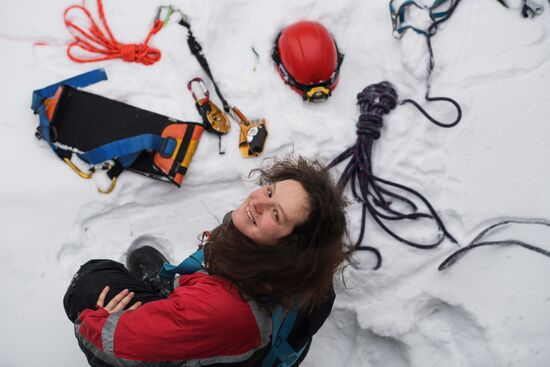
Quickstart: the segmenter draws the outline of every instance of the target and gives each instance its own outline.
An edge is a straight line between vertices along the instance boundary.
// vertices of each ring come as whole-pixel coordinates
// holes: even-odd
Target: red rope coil
[[[64,18],[65,24],[74,38],[73,42],[69,44],[66,51],[69,58],[75,62],[84,63],[102,61],[111,59],[120,58],[127,62],[135,62],[147,65],[151,65],[159,61],[161,57],[161,51],[147,45],[153,35],[160,31],[163,25],[162,21],[157,19],[143,43],[139,44],[123,44],[117,41],[110,29],[106,20],[103,7],[102,0],[97,0],[98,11],[101,22],[106,33],[100,28],[89,11],[84,5],[73,5],[67,8],[64,13]],[[86,31],[68,19],[68,13],[74,10],[79,10],[90,20],[90,25]],[[82,58],[74,55],[73,50],[76,47],[88,52],[103,55],[103,56],[88,58]]]

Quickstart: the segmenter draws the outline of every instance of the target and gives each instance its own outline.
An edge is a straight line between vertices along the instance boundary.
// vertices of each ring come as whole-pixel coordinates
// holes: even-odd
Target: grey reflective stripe
[[[253,354],[257,350],[261,348],[257,348],[249,351],[243,354],[238,355],[226,356],[218,356],[205,359],[189,360],[187,366],[192,367],[200,366],[204,366],[221,363],[231,363],[242,362],[248,360]]]
[[[246,361],[257,351],[263,348],[271,342],[272,324],[271,315],[269,315],[263,310],[259,306],[255,301],[249,299],[248,304],[255,318],[260,337],[260,344],[258,347],[240,355],[222,356],[218,356],[204,359],[190,360],[188,362],[188,367],[204,366],[221,363],[234,363]]]
[[[119,320],[122,315],[124,311],[120,311],[115,313],[110,314],[105,323],[102,330],[102,342],[104,351],[112,353],[114,352],[114,333]]]
[[[260,343],[261,347],[265,346],[271,341],[272,329],[272,322],[271,315],[267,315],[265,311],[260,308],[258,304],[255,301],[251,300],[248,303],[254,315],[259,330],[261,342]]]
[[[125,311],[121,311],[110,315],[107,319],[102,331],[102,336],[103,350],[98,349],[93,343],[80,334],[80,319],[75,324],[75,335],[83,347],[90,353],[97,358],[115,367],[191,367],[206,366],[219,363],[234,363],[246,361],[258,350],[266,346],[270,341],[272,329],[271,320],[271,316],[266,314],[255,301],[249,301],[248,304],[255,317],[258,326],[260,337],[260,345],[256,348],[242,354],[226,356],[219,356],[202,359],[170,361],[163,361],[151,362],[139,360],[130,360],[117,357],[114,353],[114,335],[116,327],[120,318]]]

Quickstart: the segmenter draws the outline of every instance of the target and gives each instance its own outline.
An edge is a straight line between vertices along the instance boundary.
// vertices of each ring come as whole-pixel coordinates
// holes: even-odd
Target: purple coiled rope
[[[383,125],[383,115],[388,113],[395,108],[398,102],[398,96],[393,86],[388,81],[370,85],[357,95],[357,99],[361,115],[356,125],[357,139],[355,145],[347,149],[335,158],[327,167],[329,169],[350,158],[337,184],[343,189],[351,180],[351,191],[354,198],[362,204],[361,229],[353,250],[364,250],[373,252],[377,258],[376,270],[382,265],[382,256],[377,248],[366,245],[361,245],[364,236],[367,211],[379,226],[392,237],[407,245],[422,249],[428,249],[436,247],[446,238],[455,243],[457,242],[447,230],[431,204],[423,195],[408,187],[376,176],[372,170],[372,148],[375,140],[380,139],[380,132]],[[425,244],[412,241],[404,238],[387,227],[386,222],[406,219],[415,220],[421,218],[432,219],[438,225],[438,237],[434,242]],[[420,212],[414,201],[415,198],[419,200],[427,207],[428,212]],[[401,203],[408,209],[406,213],[392,208],[392,203]],[[395,189],[408,194],[410,198],[395,192]]]

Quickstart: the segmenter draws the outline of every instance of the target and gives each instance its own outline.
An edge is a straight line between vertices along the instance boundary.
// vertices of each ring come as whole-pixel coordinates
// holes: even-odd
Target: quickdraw
[[[537,3],[531,0],[523,0],[521,13],[524,18],[532,18],[536,16],[541,14],[545,10],[544,9],[543,5]]]
[[[163,26],[167,25],[170,19],[173,14],[179,14],[180,18],[178,24],[186,28],[188,32],[187,42],[191,52],[195,57],[214,86],[215,91],[221,102],[222,102],[223,110],[227,113],[239,124],[241,131],[239,142],[239,149],[243,157],[257,157],[263,150],[267,135],[266,124],[266,119],[261,119],[253,121],[248,119],[241,113],[239,109],[229,104],[222,94],[213,76],[208,63],[202,51],[202,47],[195,37],[191,29],[191,25],[188,18],[182,11],[170,6],[160,6],[158,10],[156,19],[158,19],[162,22]],[[202,107],[198,112],[203,116]],[[207,115],[208,124],[211,123]],[[221,142],[220,144],[220,154],[221,152]],[[195,101],[198,102],[195,96]]]
[[[227,116],[221,109],[210,100],[209,96],[209,92],[201,78],[197,77],[188,82],[188,88],[191,93],[193,98],[195,101],[195,105],[202,118],[204,124],[207,131],[217,135],[219,138],[219,154],[224,154],[221,147],[221,136],[229,132],[231,127]],[[193,84],[198,84],[201,89],[202,97],[198,98],[197,97],[193,89]]]
[[[90,180],[99,169],[104,170],[112,184],[106,189],[97,189],[103,193],[110,193],[114,189],[119,176],[126,168],[159,180],[173,183],[180,186],[197,146],[204,127],[197,123],[180,121],[77,89],[108,79],[102,68],[57,83],[33,92],[32,110],[39,115],[39,125],[36,132],[36,136],[46,141],[59,158],[81,177]],[[86,170],[81,168],[82,162],[89,166]]]
[[[412,0],[403,1],[400,6],[396,8],[394,4],[396,0],[390,0],[389,7],[393,28],[393,36],[399,39],[410,29],[425,37],[429,53],[428,70],[426,80],[426,87],[425,100],[429,102],[440,101],[444,101],[452,104],[457,111],[457,117],[453,122],[446,124],[436,122],[423,112],[424,115],[439,126],[444,127],[452,127],[460,122],[462,114],[460,105],[454,99],[447,97],[430,97],[431,87],[431,78],[435,63],[431,39],[435,34],[439,26],[450,18],[459,4],[461,0],[435,0],[431,6],[422,5]],[[427,11],[432,22],[425,30],[407,23],[406,18],[407,12],[411,6]],[[419,104],[410,99],[406,99],[399,102],[402,104],[411,103],[420,109]]]

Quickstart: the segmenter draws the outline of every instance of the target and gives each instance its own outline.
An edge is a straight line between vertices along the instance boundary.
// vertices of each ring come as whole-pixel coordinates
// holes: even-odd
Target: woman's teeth
[[[246,209],[246,213],[248,217],[253,224],[257,224],[256,223],[250,211],[249,205],[247,205]]]

